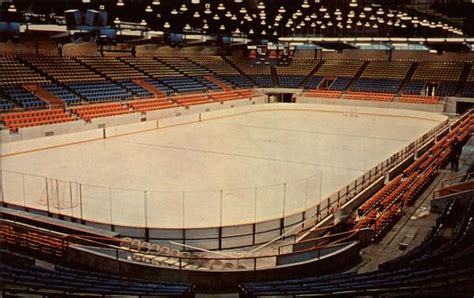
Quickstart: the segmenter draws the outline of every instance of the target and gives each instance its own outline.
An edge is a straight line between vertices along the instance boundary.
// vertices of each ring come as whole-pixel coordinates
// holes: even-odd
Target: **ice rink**
[[[241,224],[272,219],[298,212],[317,204],[321,197],[326,197],[442,122],[427,118],[377,114],[375,110],[362,113],[353,109],[347,112],[291,109],[247,112],[220,118],[59,147],[2,157],[4,201],[57,212],[99,222],[135,226],[143,226],[167,228],[204,227]]]

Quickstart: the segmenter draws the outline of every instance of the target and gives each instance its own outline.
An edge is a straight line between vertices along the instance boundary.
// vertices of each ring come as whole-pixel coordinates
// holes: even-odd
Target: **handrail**
[[[446,184],[444,184],[453,180],[458,180],[454,183],[457,184],[461,183],[463,182],[459,182],[459,179],[464,177],[466,176],[470,176],[474,175],[474,172],[467,172],[464,174],[458,175],[447,178],[443,180],[442,180],[440,184],[442,186],[437,190],[440,190],[446,187]]]
[[[310,221],[311,220],[313,220],[314,216],[313,216],[304,220],[304,221],[290,229],[284,233],[270,241],[261,245],[254,249],[244,254],[244,256],[254,253],[259,250],[281,239],[290,234],[291,234],[299,228],[304,229],[304,224]]]
[[[129,251],[129,249],[119,247],[115,245],[97,241],[101,239],[104,240],[111,241],[120,242],[120,240],[112,237],[105,237],[89,236],[69,234],[70,235],[56,235],[56,233],[47,231],[40,231],[52,234],[51,237],[57,237],[61,236],[62,239],[67,240],[67,244],[74,244],[74,242],[69,240],[75,239],[84,242],[88,242],[105,247],[117,250],[124,250]],[[220,253],[225,257],[219,258],[200,257],[194,256],[181,257],[179,256],[172,256],[172,258],[181,259],[195,259],[218,260],[236,260],[255,259],[259,259],[277,257],[280,255],[289,255],[287,254],[274,254],[255,256],[250,257],[242,256],[244,257],[239,257],[228,255]],[[332,243],[331,244],[314,247],[310,249],[302,250],[307,251],[324,248],[335,246]],[[23,227],[22,223],[17,223],[9,220],[1,219],[0,218],[0,222],[7,222],[13,225],[17,225],[19,224]],[[26,229],[31,230],[36,230],[36,227],[31,227],[25,226]],[[153,255],[160,256],[170,257],[169,255],[163,254],[158,254]],[[171,241],[168,243],[179,244]],[[208,252],[215,253],[217,252],[209,251]]]
[[[353,233],[359,231],[359,229],[352,229],[347,231],[333,234],[329,235],[322,236],[313,238],[306,239],[297,243],[297,244],[302,244],[319,240],[327,239],[344,235]],[[288,243],[290,244],[286,244],[279,246],[279,249],[283,247],[287,247],[296,244],[296,243]]]
[[[194,249],[209,253],[215,254],[217,255],[221,255],[227,257],[233,258],[237,258],[238,257],[226,254],[216,251],[212,251],[207,249],[201,248],[198,247],[185,244],[179,243],[172,241],[167,241],[171,244],[172,244],[180,246]]]

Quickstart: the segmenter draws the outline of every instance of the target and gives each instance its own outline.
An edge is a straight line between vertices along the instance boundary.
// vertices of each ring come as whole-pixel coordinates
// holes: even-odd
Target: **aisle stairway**
[[[213,83],[221,88],[222,90],[227,91],[232,90],[232,88],[220,80],[219,80],[213,76],[204,76],[204,80],[205,79]]]
[[[154,98],[161,98],[166,97],[166,94],[156,87],[146,81],[142,79],[133,79],[132,81],[139,86],[151,93],[156,97]]]
[[[40,85],[36,84],[31,84],[27,85],[23,85],[22,88],[32,93],[38,98],[45,102],[53,109],[57,108],[61,108],[64,110],[66,105],[65,102],[54,95],[50,92],[45,89]]]

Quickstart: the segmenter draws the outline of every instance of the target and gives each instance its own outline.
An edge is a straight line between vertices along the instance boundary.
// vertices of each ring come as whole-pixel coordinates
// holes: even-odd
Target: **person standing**
[[[457,137],[456,137],[451,145],[452,152],[451,153],[451,170],[456,171],[460,170],[459,169],[459,161],[461,154],[462,150],[462,146]]]

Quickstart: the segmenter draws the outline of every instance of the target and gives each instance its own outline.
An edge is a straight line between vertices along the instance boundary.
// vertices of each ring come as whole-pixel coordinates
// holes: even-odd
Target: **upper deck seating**
[[[217,79],[221,80],[235,88],[245,88],[252,87],[254,84],[247,78],[241,74],[221,57],[217,56],[195,56],[188,59],[195,63],[209,70],[218,76]]]
[[[357,73],[365,62],[361,60],[325,60],[319,68],[305,84],[305,88],[314,88],[336,90],[342,91],[346,90],[352,79]]]
[[[49,83],[50,81],[39,73],[34,70],[21,61],[19,57],[9,56],[0,56],[0,64],[2,68],[0,72],[0,86],[10,86],[30,84],[45,83]]]
[[[81,62],[87,65],[110,80],[115,81],[124,80],[139,79],[143,79],[147,78],[147,75],[133,67],[127,64],[115,57],[108,57],[90,56],[85,57],[77,57],[76,59]]]
[[[400,87],[402,82],[406,76],[412,65],[412,61],[371,61],[360,77],[352,86],[351,90],[355,91],[364,92],[393,93],[397,93]]]
[[[48,56],[27,56],[23,58],[59,82],[65,84],[75,82],[87,82],[104,81],[105,78],[83,65],[79,62],[70,57]]]
[[[132,66],[138,69],[142,72],[146,74],[150,77],[155,79],[159,79],[165,77],[181,77],[182,75],[175,69],[152,57],[122,57],[121,59]]]
[[[248,76],[257,83],[258,86],[264,88],[273,87],[273,82],[272,80],[270,67],[267,65],[257,65],[251,64],[249,60],[234,56],[230,56],[226,58],[242,71],[242,72]]]
[[[428,83],[438,85],[435,95],[442,96],[447,96],[454,95],[455,90],[463,69],[465,63],[457,62],[421,61],[415,71],[409,83],[403,92],[408,94],[425,95],[425,87]]]
[[[462,96],[469,97],[474,97],[474,67],[471,66],[471,69],[469,74],[463,91],[462,92]]]
[[[187,76],[194,77],[201,77],[205,76],[212,75],[212,72],[186,58],[176,57],[160,57],[159,60],[165,64],[170,66],[175,69]]]
[[[298,88],[299,86],[308,75],[318,64],[321,60],[316,60],[312,58],[302,58],[294,57],[289,66],[277,66],[276,68],[279,80],[279,86],[285,88]]]

